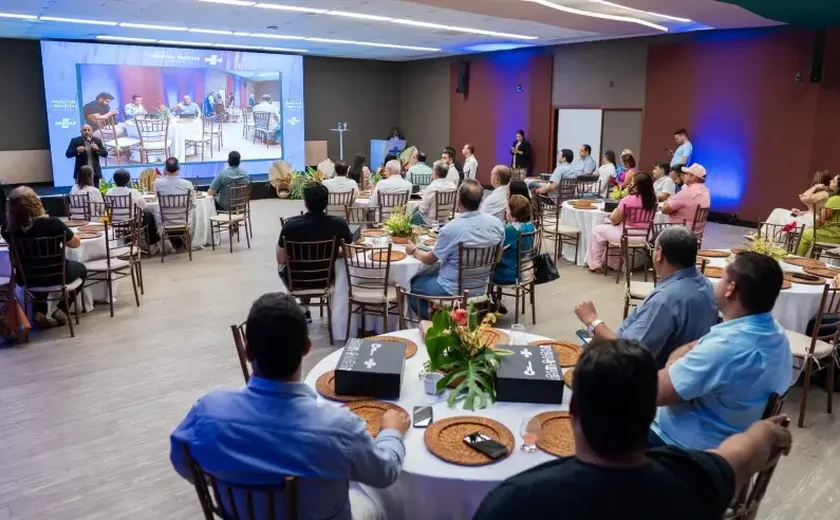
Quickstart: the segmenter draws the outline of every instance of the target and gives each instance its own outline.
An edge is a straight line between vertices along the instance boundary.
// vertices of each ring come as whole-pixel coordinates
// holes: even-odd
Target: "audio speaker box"
[[[810,72],[810,83],[821,83],[824,64],[824,52],[826,33],[825,27],[816,31],[814,39]]]
[[[459,59],[457,63],[457,77],[455,93],[467,94],[468,90],[469,76],[469,62],[464,59]]]

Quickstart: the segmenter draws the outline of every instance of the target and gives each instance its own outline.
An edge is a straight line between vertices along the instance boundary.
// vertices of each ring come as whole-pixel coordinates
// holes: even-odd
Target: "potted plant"
[[[453,406],[459,400],[464,400],[464,408],[471,410],[487,407],[489,395],[490,402],[495,402],[495,375],[502,356],[511,355],[511,351],[492,348],[491,337],[485,333],[495,324],[496,315],[489,312],[479,324],[477,311],[470,305],[468,309],[440,310],[433,315],[432,325],[426,333],[425,342],[429,358],[425,367],[427,371],[444,373],[444,377],[437,383],[437,390],[441,391],[448,386],[455,386],[448,398],[449,405]]]
[[[398,244],[407,244],[411,241],[412,233],[412,229],[411,218],[405,214],[405,208],[401,207],[394,209],[388,218],[383,222],[383,228],[390,233],[392,242]]]

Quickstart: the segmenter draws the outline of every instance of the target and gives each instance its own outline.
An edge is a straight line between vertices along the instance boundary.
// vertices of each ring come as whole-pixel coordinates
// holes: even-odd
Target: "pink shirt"
[[[620,200],[618,207],[624,212],[624,219],[627,220],[626,227],[631,228],[644,228],[648,226],[648,222],[638,222],[638,219],[642,216],[637,213],[634,221],[628,221],[628,209],[635,208],[643,208],[643,205],[641,196],[637,194],[632,194]]]
[[[667,203],[673,211],[669,216],[669,223],[678,223],[685,221],[685,225],[691,225],[694,220],[697,208],[710,208],[710,194],[708,189],[704,183],[695,183],[693,184],[684,186],[678,193],[668,199]],[[702,230],[702,226],[697,226],[699,227],[693,231],[698,232]]]

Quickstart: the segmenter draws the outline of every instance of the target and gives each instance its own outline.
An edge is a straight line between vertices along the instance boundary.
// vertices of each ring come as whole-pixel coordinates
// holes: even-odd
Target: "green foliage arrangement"
[[[411,218],[405,214],[405,208],[395,208],[383,224],[383,228],[393,236],[398,237],[408,237],[412,236],[412,229]]]

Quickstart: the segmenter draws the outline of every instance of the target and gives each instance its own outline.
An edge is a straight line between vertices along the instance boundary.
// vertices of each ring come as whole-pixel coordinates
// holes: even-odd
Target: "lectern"
[[[399,155],[406,147],[406,141],[398,139],[392,139],[388,140],[371,140],[371,148],[369,160],[370,168],[373,172],[380,165],[381,165],[386,155],[389,154]]]

